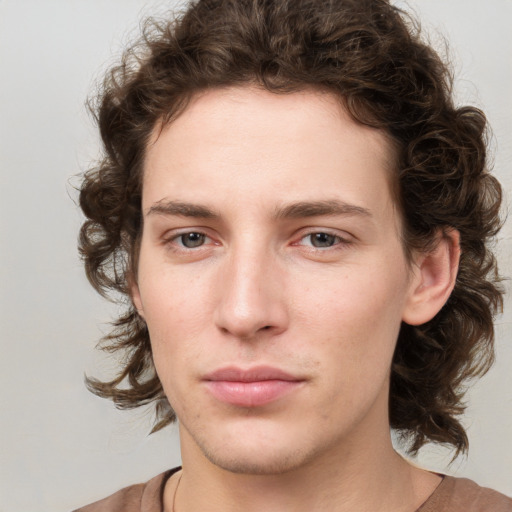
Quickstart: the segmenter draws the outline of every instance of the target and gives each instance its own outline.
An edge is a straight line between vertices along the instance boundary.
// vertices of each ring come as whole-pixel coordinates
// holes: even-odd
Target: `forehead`
[[[339,193],[344,201],[353,196],[366,196],[370,202],[379,197],[386,202],[390,197],[394,152],[386,135],[380,131],[357,123],[346,112],[340,99],[330,93],[314,90],[307,90],[286,94],[277,94],[250,86],[209,90],[195,95],[181,115],[165,126],[158,125],[147,148],[143,184],[143,205],[145,209],[166,194],[185,194],[187,200],[193,199],[204,203],[212,200],[212,191],[216,190],[221,194],[232,195],[236,192],[252,203],[265,194],[277,201],[318,199]]]

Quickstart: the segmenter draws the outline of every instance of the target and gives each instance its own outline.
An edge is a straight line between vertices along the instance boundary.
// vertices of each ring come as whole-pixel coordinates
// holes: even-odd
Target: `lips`
[[[304,379],[296,377],[277,368],[261,366],[245,370],[234,367],[222,368],[207,375],[203,380],[210,393],[218,400],[239,407],[259,407],[275,401],[287,395],[298,388],[303,383]]]

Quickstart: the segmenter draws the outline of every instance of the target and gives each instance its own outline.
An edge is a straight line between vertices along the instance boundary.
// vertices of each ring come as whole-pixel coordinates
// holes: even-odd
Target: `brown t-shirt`
[[[429,498],[416,512],[512,512],[512,499],[491,489],[481,487],[469,479],[445,476],[435,491]],[[155,477],[145,484],[138,484],[123,489],[109,497],[79,509],[73,512],[163,512],[163,491],[167,480],[181,468],[176,468]]]

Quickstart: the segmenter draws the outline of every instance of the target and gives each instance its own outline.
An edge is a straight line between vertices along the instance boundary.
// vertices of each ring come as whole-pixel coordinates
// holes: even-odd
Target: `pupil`
[[[181,237],[183,245],[188,248],[192,248],[197,247],[203,244],[204,242],[205,235],[204,235],[200,233],[187,233]]]
[[[336,236],[325,233],[316,233],[312,235],[312,245],[316,247],[329,247],[333,245],[335,241],[335,237]]]

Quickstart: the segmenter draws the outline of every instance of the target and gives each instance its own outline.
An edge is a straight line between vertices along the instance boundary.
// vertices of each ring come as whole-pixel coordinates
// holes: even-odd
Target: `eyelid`
[[[335,229],[330,228],[314,227],[309,228],[304,228],[299,231],[294,237],[295,242],[293,242],[293,245],[301,245],[298,243],[305,238],[312,235],[317,234],[325,234],[339,239],[339,242],[332,246],[331,247],[341,244],[349,244],[354,242],[354,237],[348,233],[344,231],[340,231]],[[325,248],[313,248],[323,250],[330,248],[329,246]]]
[[[174,229],[168,231],[162,235],[161,239],[163,244],[171,247],[175,251],[189,252],[193,251],[196,252],[212,245],[212,241],[215,245],[219,245],[214,242],[214,237],[211,235],[210,230],[200,227],[187,227]],[[180,237],[190,233],[195,233],[204,236],[206,240],[205,244],[199,246],[195,248],[189,248],[176,242]]]
[[[326,228],[315,226],[299,229],[292,238],[291,246],[299,246],[311,252],[324,252],[338,250],[342,249],[355,242],[355,237],[346,231],[341,231],[334,228]],[[186,227],[171,229],[164,233],[160,238],[163,245],[168,246],[170,251],[187,253],[203,251],[222,244],[220,243],[209,228],[193,226],[184,226]],[[321,233],[337,238],[335,242],[332,246],[316,247],[312,244],[302,243],[303,240],[309,236]],[[196,247],[187,247],[176,241],[182,236],[189,233],[196,233],[205,237],[205,243]]]

